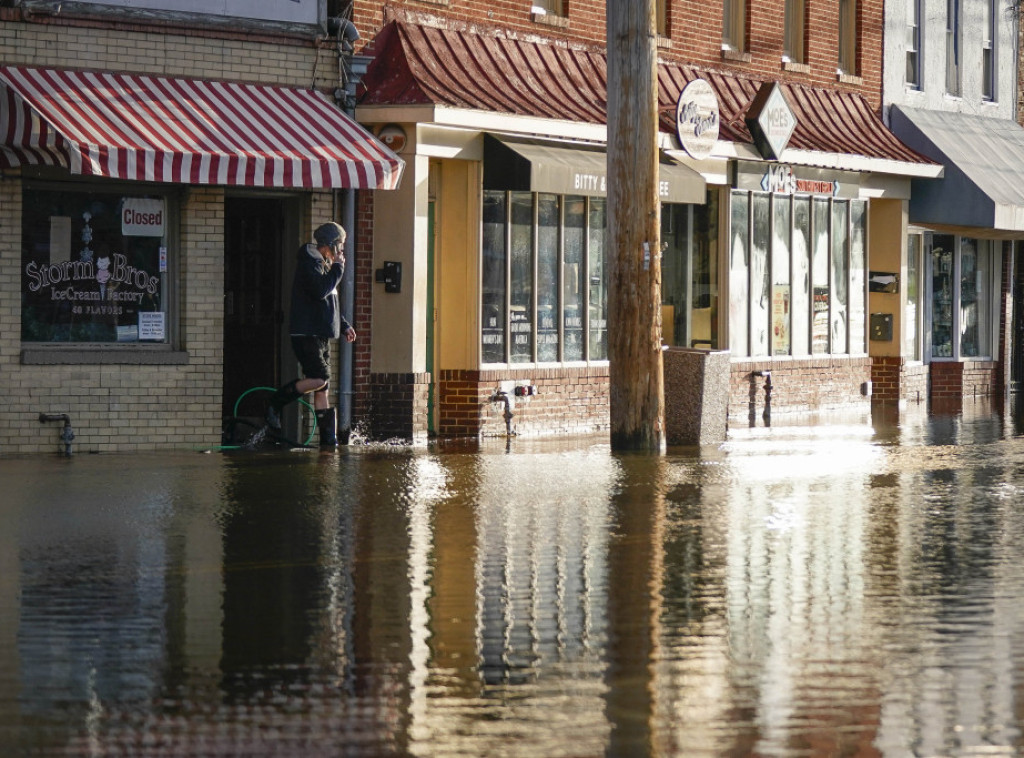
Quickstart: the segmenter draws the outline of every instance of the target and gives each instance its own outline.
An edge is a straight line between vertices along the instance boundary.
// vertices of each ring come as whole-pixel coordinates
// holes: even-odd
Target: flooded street
[[[486,441],[425,449],[353,447],[334,454],[295,452],[0,458],[0,755],[7,756],[568,756],[1016,756],[1024,739],[1024,436],[1012,416],[983,410],[935,418],[911,410],[898,420],[855,418],[824,424],[733,429],[721,448],[671,450],[666,456],[611,454],[605,439]]]

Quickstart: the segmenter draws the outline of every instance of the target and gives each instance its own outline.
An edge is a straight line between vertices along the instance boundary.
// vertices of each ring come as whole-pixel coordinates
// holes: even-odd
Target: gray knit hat
[[[334,222],[329,222],[320,226],[314,231],[313,236],[318,246],[323,246],[330,247],[344,239],[346,235],[344,229],[338,224]]]

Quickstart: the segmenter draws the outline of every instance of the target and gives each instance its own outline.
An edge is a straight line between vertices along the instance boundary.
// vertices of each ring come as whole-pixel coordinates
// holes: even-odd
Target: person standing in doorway
[[[330,406],[328,393],[330,378],[329,362],[330,340],[343,337],[351,344],[358,335],[341,313],[337,288],[344,275],[346,232],[338,223],[328,222],[318,227],[313,233],[314,241],[300,248],[293,281],[290,315],[290,331],[293,350],[302,370],[303,376],[280,387],[271,398],[266,414],[267,425],[274,430],[281,430],[280,414],[283,408],[309,392],[313,392],[313,405],[319,430],[321,447],[333,447],[338,445],[336,410]]]

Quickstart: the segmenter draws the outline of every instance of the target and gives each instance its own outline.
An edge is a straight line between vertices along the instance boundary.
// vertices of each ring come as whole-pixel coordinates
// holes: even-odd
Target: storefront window
[[[737,355],[746,356],[830,354],[863,354],[866,350],[866,202],[786,193],[732,192],[730,276],[730,348]]]
[[[921,263],[922,239],[920,234],[912,234],[908,236],[907,250],[906,303],[903,326],[904,342],[904,353],[909,360],[921,360],[921,302],[922,298]]]
[[[847,353],[848,308],[849,298],[848,263],[846,246],[847,240],[847,216],[848,206],[844,203],[833,203],[832,208],[832,218],[831,241],[832,250],[831,261],[832,278],[830,284],[832,293],[831,316],[831,353]]]
[[[584,255],[586,220],[586,203],[583,197],[565,197],[564,202],[564,257],[563,280],[563,323],[564,357],[565,361],[578,361],[584,359],[583,327],[584,321],[583,311],[584,301]]]
[[[993,267],[990,241],[965,238],[961,242],[960,289],[960,356],[965,357],[979,357],[990,353],[990,334],[991,290],[988,282]]]
[[[811,199],[806,196],[793,196],[792,271],[791,314],[792,337],[790,342],[791,354],[795,356],[805,356],[809,354],[810,294],[810,215]]]
[[[830,282],[828,259],[829,253],[829,219],[828,200],[816,197],[813,202],[813,237],[812,260],[813,311],[812,328],[812,354],[828,354],[830,350],[828,338],[829,334]]]
[[[730,349],[733,354],[741,356],[750,354],[747,339],[748,335],[749,249],[748,243],[749,217],[749,193],[734,193],[732,197],[731,217],[729,291],[730,310],[729,321]]]
[[[662,206],[662,340],[665,345],[705,348],[717,348],[718,271],[717,267],[718,191],[710,191],[704,205],[666,204]]]
[[[607,360],[606,318],[607,306],[605,263],[605,203],[603,199],[516,192],[488,191],[484,193],[482,273],[482,339],[481,354],[483,363],[551,363],[563,361]],[[585,354],[584,334],[589,334],[589,356]],[[505,316],[506,282],[509,308]]]
[[[953,314],[953,304],[955,297],[954,246],[956,238],[952,235],[944,234],[931,236],[931,265],[933,274],[932,287],[932,308],[931,353],[933,357],[953,357],[954,351],[953,337],[954,333]]]
[[[791,207],[789,198],[780,198],[774,205],[772,252],[771,329],[772,355],[789,355],[791,347],[790,341],[791,335],[790,239],[791,231]]]
[[[768,252],[770,244],[770,200],[767,194],[754,193],[752,200],[753,215],[750,254],[750,347],[753,355],[767,355],[769,348],[768,336],[771,320],[769,256]]]
[[[589,282],[588,304],[589,316],[589,359],[594,360],[608,360],[607,329],[607,300],[608,280],[606,256],[607,224],[607,205],[604,199],[591,198],[589,202],[588,247],[588,259],[587,263]]]
[[[483,222],[482,245],[483,266],[481,323],[482,327],[482,362],[487,363],[505,363],[506,305],[507,282],[506,259],[507,203],[505,193],[485,193],[483,205]]]
[[[63,188],[27,188],[24,193],[22,225],[22,318],[21,337],[24,342],[53,343],[168,343],[170,338],[168,261],[169,199],[160,193],[107,191]]]
[[[931,357],[936,358],[986,358],[993,354],[995,310],[994,293],[998,291],[999,261],[997,242],[958,237],[950,234],[925,234],[924,242],[931,271]]]
[[[866,336],[866,278],[867,262],[866,239],[866,202],[854,199],[850,204],[850,262],[849,266],[850,280],[849,303],[849,353],[867,353]]]
[[[511,193],[511,249],[510,272],[510,362],[533,362],[533,327],[534,319],[533,296],[533,195],[529,193]]]
[[[537,322],[538,360],[542,362],[554,362],[558,360],[559,337],[559,293],[558,280],[559,258],[559,231],[560,225],[558,196],[549,194],[538,195],[537,283]]]

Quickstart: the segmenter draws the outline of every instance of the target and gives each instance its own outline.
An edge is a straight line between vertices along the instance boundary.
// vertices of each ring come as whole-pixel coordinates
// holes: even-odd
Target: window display
[[[718,348],[718,319],[717,312],[719,291],[717,249],[719,196],[717,191],[710,191],[705,205],[677,204],[664,204],[661,209],[662,273],[662,340],[665,345],[708,349]]]
[[[997,290],[998,262],[991,241],[959,237],[949,234],[926,234],[925,239],[931,270],[931,354],[933,358],[984,358],[992,355],[993,313],[993,292]]]
[[[734,354],[745,356],[789,355],[866,354],[866,273],[867,259],[866,240],[867,208],[865,201],[821,196],[735,191],[731,192],[730,315],[730,348]]]
[[[163,195],[70,189],[26,188],[24,195],[22,238],[22,342],[44,343],[167,343],[170,337],[167,316],[169,202]]]
[[[607,360],[605,252],[605,199],[542,193],[489,191],[484,192],[481,303],[481,363],[551,363],[587,360]],[[584,334],[590,335],[585,356]]]

